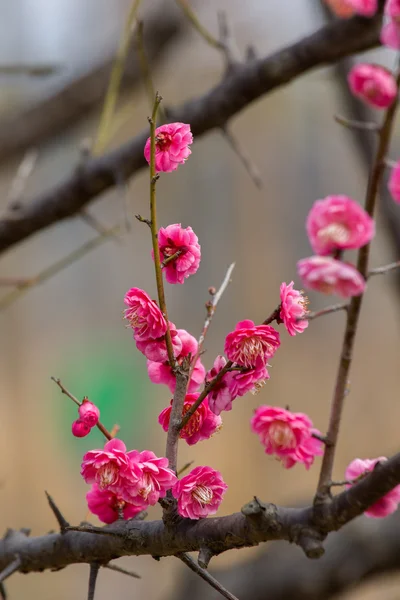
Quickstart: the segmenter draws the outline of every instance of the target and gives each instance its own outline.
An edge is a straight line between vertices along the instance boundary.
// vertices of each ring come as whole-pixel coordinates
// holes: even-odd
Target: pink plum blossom
[[[168,459],[163,457],[159,458],[151,451],[147,450],[141,452],[134,450],[129,453],[130,461],[139,467],[141,474],[138,480],[132,488],[130,488],[129,493],[135,503],[143,502],[147,505],[155,505],[160,498],[164,498],[167,491],[174,485],[177,480],[176,476],[168,466],[169,462]]]
[[[97,425],[100,416],[100,412],[97,406],[85,398],[81,404],[78,409],[80,420],[87,424],[91,428]]]
[[[165,340],[165,336],[155,339],[149,339],[147,340],[137,339],[134,334],[137,349],[145,355],[148,360],[156,362],[168,362],[168,354]],[[182,342],[173,323],[169,322],[169,327],[174,355],[176,357],[182,352]]]
[[[252,431],[258,435],[266,453],[270,455],[275,455],[281,461],[283,466],[288,469],[293,467],[297,463],[303,463],[308,470],[313,463],[315,456],[322,455],[323,451],[323,446],[321,441],[313,437],[313,434],[321,434],[318,430],[314,429],[308,416],[302,413],[294,413],[281,408],[263,405],[259,407],[255,412],[251,420]]]
[[[289,334],[293,336],[304,331],[308,326],[308,321],[302,318],[307,315],[307,305],[308,301],[301,291],[293,289],[294,283],[293,281],[288,284],[283,282],[280,287],[280,294],[281,306],[279,318],[284,324]]]
[[[145,509],[147,505],[143,503],[143,506],[132,504],[121,498],[121,497],[107,489],[101,489],[97,484],[93,484],[91,489],[86,495],[88,506],[91,513],[96,515],[103,522],[109,524],[115,522],[119,517],[119,512],[122,512],[124,519],[129,519],[134,517]]]
[[[207,397],[210,409],[215,415],[219,415],[223,411],[230,411],[232,408],[232,402],[236,396],[232,394],[231,389],[232,379],[235,373],[227,371],[209,393]],[[214,379],[225,366],[227,362],[223,356],[219,355],[216,358],[212,369],[207,372],[205,380],[207,384]]]
[[[113,492],[126,501],[131,501],[131,495],[129,490],[136,486],[142,475],[141,469],[134,463],[130,459],[129,453],[126,452],[126,446],[121,440],[114,438],[106,443],[103,449],[91,450],[84,455],[81,468],[81,474],[86,482],[90,484],[96,483],[101,490],[107,490]]]
[[[356,13],[368,17],[373,17],[377,11],[378,7],[378,0],[347,0],[348,4],[353,8]]]
[[[151,299],[145,291],[139,288],[131,288],[125,295],[124,302],[128,307],[124,312],[124,318],[128,321],[134,332],[135,341],[146,341],[150,339],[156,339],[165,335],[167,328],[166,321],[160,309],[155,301]]]
[[[91,427],[80,419],[78,419],[72,423],[72,434],[76,437],[83,437],[87,436],[90,432],[91,431]]]
[[[306,222],[307,233],[314,252],[321,255],[328,255],[336,250],[353,249],[358,249],[371,241],[375,233],[375,222],[359,204],[347,196],[341,195],[332,195],[315,202],[308,215]]]
[[[188,124],[176,122],[163,125],[157,128],[155,132],[156,136],[155,163],[156,172],[170,172],[176,170],[180,164],[184,164],[191,153],[189,146],[193,141],[193,137]],[[150,165],[151,143],[150,137],[147,139],[144,149],[144,157]]]
[[[203,518],[216,513],[222,501],[223,496],[228,486],[223,480],[221,473],[207,466],[200,466],[193,469],[189,474],[178,480],[172,489],[172,493],[178,502],[178,513],[183,517],[195,520]]]
[[[397,161],[391,171],[388,182],[388,188],[391,195],[393,199],[396,203],[400,204],[400,161]]]
[[[164,228],[160,228],[158,235],[158,239],[161,262],[165,261],[179,252],[178,256],[163,267],[167,282],[173,284],[183,284],[185,279],[196,273],[200,265],[201,253],[201,248],[198,242],[198,238],[190,226],[182,229],[181,224],[172,224]]]
[[[253,321],[249,320],[244,320],[237,324],[235,330],[226,336],[225,345],[224,349],[228,359],[242,366],[250,368],[257,366],[257,360],[261,359],[262,363],[266,366],[268,358],[272,357],[280,345],[280,340],[279,333],[272,327],[268,325],[255,325]]]
[[[360,295],[364,292],[366,284],[364,279],[354,266],[329,257],[313,256],[298,261],[297,266],[297,272],[302,281],[304,286],[325,294],[336,294],[345,298]]]
[[[400,485],[398,485],[389,492],[369,508],[364,514],[369,517],[381,518],[389,515],[395,512],[400,502]],[[375,459],[361,459],[357,458],[352,461],[348,466],[345,473],[345,479],[353,482],[345,487],[349,488],[356,482],[351,480],[356,480],[360,478],[364,475],[372,471],[378,463],[387,461],[387,457],[379,457]]]
[[[148,374],[151,381],[156,384],[163,384],[167,385],[172,393],[174,393],[176,384],[176,376],[168,361],[164,362],[155,362],[148,359],[147,364]],[[182,343],[182,350],[176,358],[178,365],[182,365],[184,359],[191,355],[192,359],[196,355],[198,348],[198,343],[196,339],[184,329],[178,329],[177,333]],[[188,393],[196,392],[204,381],[205,373],[205,369],[199,357],[192,371],[190,381],[188,387]]]
[[[398,92],[396,81],[392,73],[383,66],[365,63],[361,63],[353,67],[348,75],[348,82],[352,93],[374,108],[384,109],[390,106],[396,97]]]
[[[193,445],[202,440],[208,439],[222,427],[222,418],[216,415],[209,409],[207,397],[201,404],[190,418],[187,424],[180,430],[180,438],[185,439],[188,445]],[[160,413],[158,420],[165,432],[168,430],[171,412],[171,405]],[[187,394],[185,398],[182,415],[185,415],[198,398],[198,394]]]
[[[264,384],[270,377],[266,367],[261,359],[257,359],[255,367],[241,371],[234,371],[232,374],[233,376],[230,382],[230,389],[231,393],[234,397],[238,396],[240,397],[249,392],[255,394]]]

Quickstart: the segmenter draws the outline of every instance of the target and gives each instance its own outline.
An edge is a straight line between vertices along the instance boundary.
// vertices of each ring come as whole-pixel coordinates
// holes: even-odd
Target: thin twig
[[[158,178],[155,165],[156,147],[156,128],[157,114],[162,98],[157,92],[155,97],[151,120],[149,118],[150,128],[150,138],[151,142],[150,147],[150,225],[153,249],[156,280],[157,289],[160,309],[165,317],[167,324],[167,331],[165,337],[167,351],[170,366],[174,369],[175,361],[170,331],[166,304],[160,255],[158,240],[156,197],[156,183]]]
[[[348,384],[348,379],[352,360],[353,350],[363,298],[363,294],[351,299],[347,314],[347,319],[334,393],[332,401],[327,438],[329,443],[325,447],[315,502],[325,502],[329,497],[330,490],[329,483],[332,479],[333,466],[344,401]],[[373,218],[376,206],[378,193],[385,166],[383,161],[388,152],[396,113],[398,105],[398,96],[386,112],[379,133],[379,142],[371,169],[366,196],[365,211]],[[357,264],[357,269],[363,277],[367,278],[371,242],[359,250]],[[398,67],[396,78],[397,88],[400,83],[400,66]]]
[[[3,600],[7,600],[7,593],[5,587],[3,583],[0,583],[0,599]]]
[[[182,255],[183,251],[184,250],[177,250],[174,254],[166,258],[161,264],[161,268],[163,268],[175,260],[180,256]]]
[[[149,103],[150,108],[152,108],[156,93],[151,73],[150,67],[145,50],[143,34],[143,21],[137,19],[137,26],[134,38],[141,73]],[[166,119],[165,112],[161,104],[159,110],[160,121],[165,123]]]
[[[66,530],[70,525],[68,521],[65,518],[58,507],[55,503],[53,499],[47,491],[45,491],[46,496],[50,507],[52,511],[55,516],[58,523],[59,524],[61,533],[64,533]]]
[[[29,281],[31,281],[27,278],[23,278],[5,277],[0,277],[0,286],[9,287],[25,287],[23,286],[29,285]]]
[[[176,0],[177,4],[180,6],[188,20],[190,21],[192,25],[205,41],[211,46],[219,50],[223,51],[224,49],[220,41],[213,36],[201,23],[197,16],[190,6],[187,0]]]
[[[225,58],[225,76],[229,75],[236,65],[240,64],[240,55],[232,34],[231,28],[228,22],[228,15],[226,11],[218,11],[219,39],[221,50]]]
[[[82,402],[81,402],[66,389],[59,378],[51,377],[51,380],[55,382],[61,390],[63,394],[67,395],[73,402],[79,406],[81,406]],[[111,433],[102,425],[100,421],[99,421],[96,426],[102,432],[105,437],[109,440],[113,439],[113,437]]]
[[[103,565],[103,568],[106,568],[113,571],[124,574],[133,578],[140,579],[142,579],[140,575],[134,572],[113,564],[109,563],[105,565]]]
[[[349,307],[349,303],[339,303],[337,304],[331,305],[322,309],[318,311],[310,312],[300,319],[298,320],[306,320],[310,321],[325,315],[337,312],[342,310],[347,311]]]
[[[203,579],[212,587],[218,591],[222,596],[228,600],[237,600],[239,599],[230,592],[204,569],[199,566],[187,553],[181,553],[176,556],[182,561],[182,562]]]
[[[279,306],[271,313],[269,317],[268,317],[263,321],[263,325],[268,325],[274,321],[279,319],[280,318],[281,304],[279,304]],[[299,319],[302,320],[304,319]]]
[[[0,64],[0,75],[23,75],[35,77],[45,77],[57,74],[61,71],[63,67],[57,64],[34,64],[30,65],[21,63],[22,64]]]
[[[87,600],[94,600],[95,594],[96,584],[100,566],[98,563],[91,563],[90,566],[89,582],[88,587],[88,593]]]
[[[381,127],[377,123],[371,122],[360,121],[348,119],[346,117],[339,115],[335,115],[334,120],[341,125],[347,128],[352,129],[359,129],[371,131],[375,133],[379,133]]]
[[[46,268],[37,275],[31,278],[25,280],[25,283],[0,299],[0,310],[5,309],[22,296],[31,288],[45,282],[52,277],[81,258],[89,252],[97,247],[106,241],[111,237],[119,230],[119,226],[110,229],[101,235],[85,243],[66,256]]]
[[[258,189],[262,189],[263,185],[263,182],[259,171],[255,164],[252,162],[249,156],[239,142],[231,132],[227,126],[221,127],[221,131],[226,141],[238,157],[244,166],[248,174]]]
[[[176,472],[178,477],[190,467],[194,462],[193,460],[188,462]]]
[[[368,274],[368,278],[372,276],[379,275],[383,275],[388,273],[396,269],[400,268],[400,261],[396,261],[387,265],[369,270]]]
[[[125,64],[127,57],[132,34],[132,29],[141,0],[134,0],[129,11],[120,40],[119,47],[114,62],[101,116],[96,140],[93,150],[93,154],[98,154],[103,151],[108,141],[110,129],[114,114]]]
[[[80,216],[84,222],[101,235],[105,235],[108,236],[108,229],[85,208],[80,214]],[[116,231],[112,236],[115,241],[119,244],[121,244],[121,240],[118,236]]]
[[[20,556],[16,556],[16,558],[10,563],[0,572],[0,583],[1,583],[14,573],[19,570],[22,564],[22,562]]]

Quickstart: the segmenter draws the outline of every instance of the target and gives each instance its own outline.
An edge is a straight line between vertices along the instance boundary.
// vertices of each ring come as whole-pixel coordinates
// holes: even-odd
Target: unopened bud
[[[97,406],[85,398],[80,406],[78,410],[80,418],[86,425],[90,428],[94,427],[99,422],[100,412]]]
[[[85,422],[79,419],[72,423],[72,434],[76,437],[84,437],[90,433],[91,429],[90,425],[89,427]]]

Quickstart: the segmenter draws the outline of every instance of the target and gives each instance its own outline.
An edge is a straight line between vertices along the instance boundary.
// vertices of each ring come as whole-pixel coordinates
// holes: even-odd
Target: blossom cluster
[[[232,410],[234,400],[250,392],[256,393],[269,377],[270,364],[281,344],[280,333],[271,323],[283,324],[291,337],[304,332],[308,325],[308,299],[291,283],[281,283],[279,307],[263,323],[257,324],[248,319],[240,321],[225,338],[224,355],[218,355],[208,372],[202,363],[199,343],[193,335],[168,320],[158,304],[142,288],[132,287],[125,295],[124,317],[132,331],[137,349],[146,357],[148,377],[153,383],[166,385],[171,394],[175,392],[177,368],[188,368],[189,376],[183,405],[179,435],[189,446],[210,438],[222,428],[221,412]],[[113,438],[103,448],[89,451],[83,457],[81,474],[91,488],[87,495],[88,509],[106,523],[131,518],[168,496],[176,498],[176,508],[181,517],[196,520],[217,513],[227,487],[220,473],[208,466],[198,466],[181,478],[171,469],[167,457],[158,457],[151,451],[127,450],[123,441]],[[297,269],[304,286],[323,293],[350,297],[363,294],[366,281],[353,265],[342,261],[343,251],[358,249],[370,243],[375,233],[375,224],[370,215],[353,199],[344,195],[331,195],[315,202],[307,216],[306,230],[314,255],[298,262]],[[275,406],[262,405],[255,410],[250,424],[253,432],[258,436],[266,454],[275,456],[287,470],[301,463],[309,470],[317,456],[323,455],[324,437],[306,414]],[[176,223],[159,229],[157,236],[159,258],[156,262],[169,284],[181,284],[198,270],[201,258],[199,240],[192,228]],[[376,108],[388,108],[397,94],[397,84],[390,72],[377,65],[362,64],[353,69],[348,79],[352,92]],[[173,172],[188,159],[193,138],[188,124],[170,123],[155,129],[155,168],[157,172]],[[369,17],[377,11],[377,0],[326,0],[339,16],[347,17],[354,13]],[[75,436],[82,437],[99,421],[98,408],[86,399],[79,408],[79,418],[71,427]],[[351,486],[386,458],[355,459],[346,470],[347,485]],[[394,510],[400,501],[400,485],[365,512],[370,516],[384,516]],[[389,21],[385,26],[400,27],[400,1],[388,0],[385,13]],[[400,202],[400,161],[388,181],[393,198]],[[157,420],[165,432],[169,430],[173,402],[173,398],[161,412]],[[150,137],[144,148],[145,159],[150,163],[151,144]]]

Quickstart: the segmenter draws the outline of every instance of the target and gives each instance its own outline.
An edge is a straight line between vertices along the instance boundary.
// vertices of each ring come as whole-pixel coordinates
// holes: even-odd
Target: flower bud
[[[80,418],[72,423],[72,434],[76,437],[84,437],[90,433],[91,429],[90,425],[89,427],[85,422],[83,422]]]
[[[93,403],[86,399],[84,399],[78,410],[79,414],[80,420],[84,423],[90,428],[91,428],[98,424],[100,413],[99,409]]]

